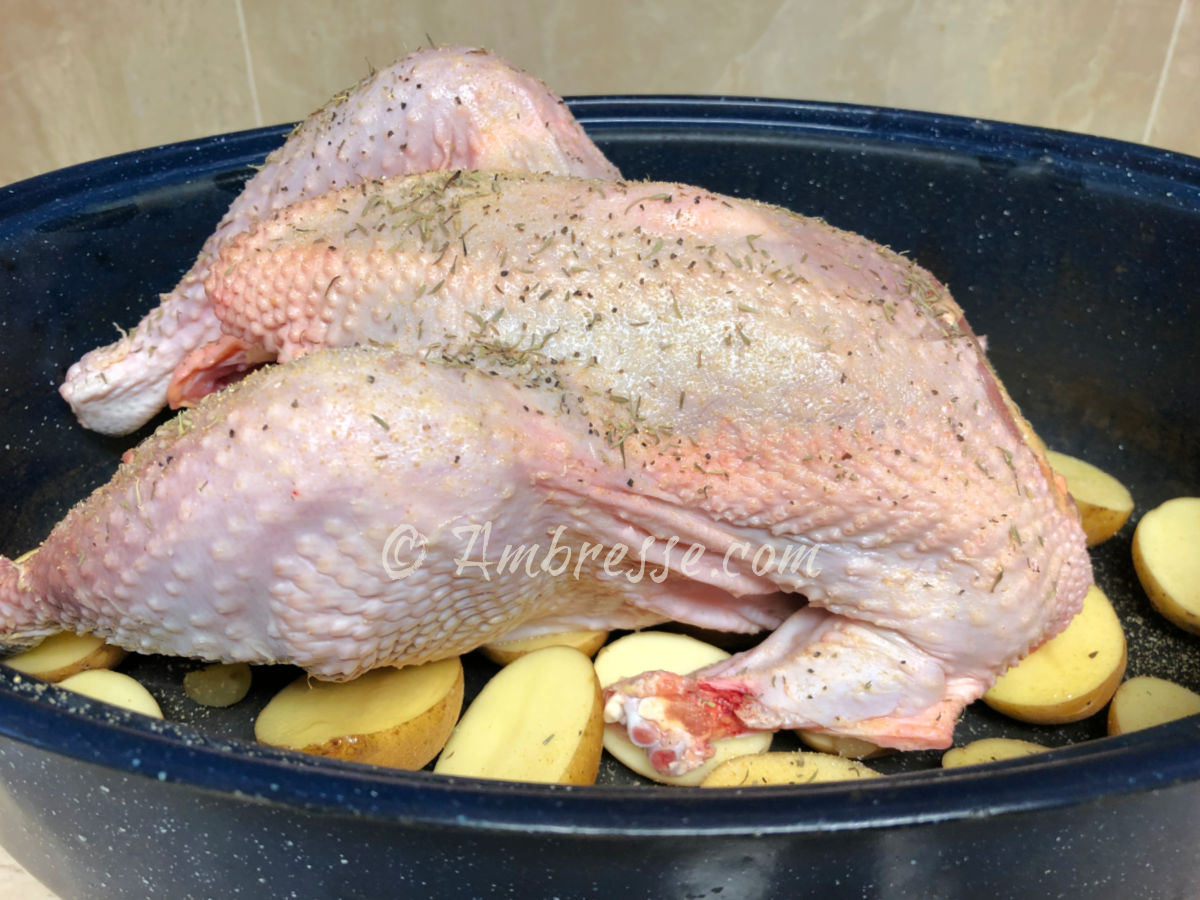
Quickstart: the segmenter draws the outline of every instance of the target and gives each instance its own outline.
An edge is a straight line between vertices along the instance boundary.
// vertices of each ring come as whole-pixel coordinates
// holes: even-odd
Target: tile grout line
[[[262,112],[256,84],[256,77],[245,19],[242,0],[235,0],[235,5],[244,57],[247,70],[247,77],[255,124],[260,127],[264,124]]]
[[[1189,0],[1180,0],[1167,49],[1147,118],[1141,141],[1148,144],[1156,120],[1161,99],[1166,83],[1184,18],[1186,14]]]

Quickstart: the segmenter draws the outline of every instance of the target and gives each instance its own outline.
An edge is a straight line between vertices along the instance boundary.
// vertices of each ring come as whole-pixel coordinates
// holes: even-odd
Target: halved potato
[[[1109,707],[1107,727],[1109,735],[1117,735],[1154,726],[1173,720],[1200,713],[1200,695],[1171,681],[1151,676],[1137,676],[1126,681],[1119,686]]]
[[[738,787],[761,785],[807,784],[883,777],[880,773],[856,761],[844,757],[816,752],[798,751],[794,752],[772,752],[739,756],[726,760],[717,766],[701,781],[700,786],[705,788]]]
[[[183,680],[185,694],[192,700],[200,705],[217,708],[228,707],[242,700],[248,694],[252,680],[252,671],[247,663],[216,663],[186,673]]]
[[[607,645],[596,656],[595,667],[602,689],[622,679],[647,671],[662,670],[679,674],[686,674],[729,657],[729,653],[683,634],[658,631],[643,631],[627,635]],[[644,777],[666,784],[697,785],[722,762],[735,756],[762,753],[768,750],[772,737],[771,733],[759,732],[713,741],[714,755],[700,766],[680,776],[669,776],[658,772],[650,762],[645,751],[633,743],[622,726],[608,723],[604,729],[604,748],[623,764]]]
[[[1057,724],[1077,721],[1098,712],[1111,698],[1122,678],[1126,664],[1126,643],[1122,627],[1106,595],[1094,585],[1086,594],[1081,611],[1064,630],[1007,671],[983,696],[985,703],[1002,713],[1016,719],[1037,724]]]
[[[602,711],[600,687],[589,658],[574,648],[552,645],[521,656],[491,678],[463,715],[437,760],[433,771],[442,774],[538,783],[591,784],[596,780],[602,749]]]
[[[1132,545],[1133,562],[1139,579],[1153,606],[1170,621],[1188,631],[1200,634],[1200,497],[1183,497],[1170,500],[1143,515],[1135,530]]]
[[[844,735],[836,735],[804,729],[796,729],[795,733],[805,745],[819,752],[857,760],[874,758],[895,752],[889,748],[885,748],[863,739]]]
[[[142,684],[128,675],[105,669],[96,669],[80,672],[69,676],[58,683],[60,687],[103,702],[156,718],[163,718],[161,710],[156,700]]]
[[[35,646],[4,659],[4,664],[18,671],[56,683],[79,672],[95,669],[107,669],[118,664],[128,654],[124,649],[106,644],[104,639],[95,635],[77,635],[66,631],[48,637]]]
[[[1017,758],[1047,751],[1049,747],[1029,741],[1007,738],[985,738],[946,751],[942,758],[942,768],[951,768]]]
[[[480,648],[483,654],[493,662],[499,665],[506,665],[523,655],[548,646],[565,646],[574,648],[590,658],[602,647],[608,637],[608,631],[590,630],[552,633],[510,640],[501,640],[487,644]]]
[[[403,668],[381,667],[348,682],[323,682],[303,676],[286,686],[268,702],[255,721],[255,737],[262,743],[326,757],[404,769],[419,769],[433,759],[444,745],[461,710],[464,686],[461,659],[453,658]]]
[[[1078,509],[1088,545],[1093,546],[1107,540],[1118,532],[1128,519],[1134,507],[1134,501],[1126,487],[1115,478],[1097,467],[1077,458],[1054,451],[1047,451],[1047,458],[1052,468],[1066,479],[1068,492],[1072,495]]]

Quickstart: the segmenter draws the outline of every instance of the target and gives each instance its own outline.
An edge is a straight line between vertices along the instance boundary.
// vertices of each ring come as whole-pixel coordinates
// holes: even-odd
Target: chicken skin
[[[106,434],[128,434],[145,424],[170,401],[173,407],[183,406],[269,359],[224,336],[203,285],[216,255],[231,237],[290,203],[368,178],[438,169],[471,168],[552,172],[606,178],[617,178],[617,172],[584,133],[561,100],[540,81],[481,50],[463,48],[421,50],[368,77],[310,116],[249,180],[178,285],[136,327],[113,344],[91,351],[69,369],[60,391],[84,426]]]
[[[688,677],[649,671],[609,688],[605,709],[664,772],[681,773],[705,759],[712,739],[743,731],[806,727],[900,748],[947,747],[958,713],[1019,657],[1067,625],[1092,580],[1077,513],[944,285],[905,257],[812,218],[678,184],[610,182],[567,176],[455,171],[369,181],[292,205],[224,244],[205,284],[225,334],[284,361],[202,401],[131,454],[111,483],[75,509],[26,562],[0,561],[0,622],[9,636],[66,628],[100,633],[125,647],[217,659],[294,663],[325,679],[450,655],[521,630],[640,626],[668,618],[729,631],[772,631],[758,647]]]

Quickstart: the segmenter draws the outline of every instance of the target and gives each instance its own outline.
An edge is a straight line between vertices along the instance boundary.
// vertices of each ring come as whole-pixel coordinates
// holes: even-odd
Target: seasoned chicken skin
[[[228,239],[287,204],[372,177],[451,168],[511,169],[615,178],[618,173],[588,138],[563,103],[543,83],[480,49],[455,48],[421,50],[370,76],[307,118],[247,183],[178,285],[133,330],[111,345],[93,350],[70,368],[60,391],[84,426],[108,434],[126,434],[147,423],[170,399],[173,406],[185,405],[268,358],[224,336],[203,288],[214,258]]]
[[[557,433],[553,394],[473,370],[427,364],[393,351],[363,348],[314,354],[298,363],[261,369],[166,423],[126,457],[112,481],[70,512],[35,553],[18,566],[0,557],[0,618],[8,635],[34,635],[61,628],[100,633],[115,643],[137,650],[260,663],[294,663],[321,677],[340,680],[388,663],[415,663],[460,654],[531,619],[601,621],[635,628],[665,617],[625,605],[620,591],[582,577],[566,592],[546,573],[482,576],[483,549],[471,549],[471,527],[489,525],[493,545],[516,533],[539,538],[565,517],[540,488],[543,467],[560,468],[569,446]]]
[[[0,564],[0,620],[11,635],[59,627],[97,631],[126,646],[213,658],[295,662],[322,677],[346,677],[381,663],[421,662],[521,630],[587,623],[630,627],[666,618],[730,630],[773,630],[759,647],[687,677],[650,672],[611,687],[605,708],[664,771],[683,772],[706,757],[711,739],[749,729],[813,728],[903,748],[947,746],[958,713],[1015,660],[1064,626],[1079,608],[1092,574],[1077,515],[945,287],[916,264],[862,238],[777,208],[675,184],[612,183],[571,177],[454,172],[373,181],[294,205],[225,244],[206,284],[227,333],[292,363],[262,371],[160,430],[99,493],[72,512],[28,562]],[[486,530],[493,548],[541,547],[503,573],[468,564],[482,551],[467,539]],[[381,563],[398,530],[400,547],[424,550],[418,570],[390,581]],[[388,349],[312,352],[341,344],[386,344]]]

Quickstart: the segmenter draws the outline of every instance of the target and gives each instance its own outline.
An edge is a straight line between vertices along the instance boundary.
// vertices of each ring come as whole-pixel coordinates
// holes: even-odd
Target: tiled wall
[[[425,42],[481,44],[533,72],[561,93],[730,93],[884,104],[1051,126],[1138,141],[1200,155],[1200,123],[1193,95],[1200,86],[1200,0],[654,0],[272,0],[0,0],[0,113],[5,139],[0,145],[0,184],[87,159],[171,141],[301,118],[342,87]]]

